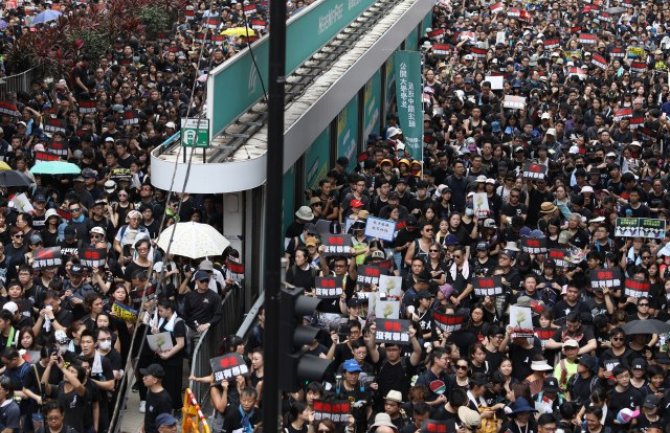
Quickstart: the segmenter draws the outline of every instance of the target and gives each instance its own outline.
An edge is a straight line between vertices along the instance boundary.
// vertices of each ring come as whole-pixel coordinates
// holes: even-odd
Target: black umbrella
[[[20,172],[15,170],[9,171],[0,171],[0,186],[5,187],[25,187],[29,186],[33,182],[27,176]]]
[[[670,324],[656,319],[648,319],[644,320],[635,320],[627,323],[623,325],[623,329],[626,335],[647,334],[657,334],[666,333],[670,332]]]

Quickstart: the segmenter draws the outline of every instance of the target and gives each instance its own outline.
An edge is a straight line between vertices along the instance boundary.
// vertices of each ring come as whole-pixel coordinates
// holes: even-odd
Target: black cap
[[[34,202],[46,202],[46,196],[43,194],[39,193],[35,195],[33,199]]]
[[[84,273],[84,269],[81,265],[77,264],[73,264],[70,270],[70,272],[71,274],[76,275],[81,275]]]
[[[633,360],[632,365],[632,369],[635,370],[635,369],[644,370],[646,369],[647,365],[646,361],[642,358],[637,358]]]
[[[349,163],[349,159],[347,157],[343,156],[342,156],[338,158],[337,157],[336,164],[347,167]]]
[[[165,372],[162,366],[158,364],[151,364],[145,368],[140,369],[140,373],[144,376],[150,375],[159,379],[164,377],[165,376]]]
[[[430,292],[426,290],[425,290],[418,292],[418,299],[429,299],[435,296]],[[423,282],[428,283],[428,281],[424,279],[417,278],[416,282],[418,283]]]
[[[543,389],[544,392],[559,392],[560,390],[558,382],[556,378],[552,377],[549,377],[544,380]]]
[[[76,229],[70,226],[66,226],[64,230],[64,236],[67,237],[75,237],[76,235]]]

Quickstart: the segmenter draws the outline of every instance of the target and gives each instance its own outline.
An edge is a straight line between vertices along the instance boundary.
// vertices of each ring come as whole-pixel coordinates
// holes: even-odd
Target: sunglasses
[[[435,249],[430,249],[429,252],[439,252],[439,250]]]
[[[621,337],[614,337],[610,339],[613,341],[622,341],[625,339]]]
[[[649,303],[639,303],[638,306],[643,307],[648,307],[649,305]]]
[[[456,365],[456,368],[459,370],[467,370],[468,368],[468,366],[466,365]]]

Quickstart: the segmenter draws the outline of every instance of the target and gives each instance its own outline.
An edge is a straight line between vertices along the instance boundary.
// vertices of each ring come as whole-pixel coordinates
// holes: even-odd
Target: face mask
[[[111,341],[100,341],[99,344],[99,348],[102,350],[106,351],[111,349],[111,345],[112,345]]]
[[[474,210],[470,208],[466,208],[465,213],[467,216],[471,216],[474,215]]]

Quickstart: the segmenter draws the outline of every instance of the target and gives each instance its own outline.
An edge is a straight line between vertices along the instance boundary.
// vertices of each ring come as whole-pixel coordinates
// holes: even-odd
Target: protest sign
[[[567,255],[565,250],[561,249],[549,249],[547,258],[551,259],[555,262],[557,267],[569,267],[570,263],[567,259]]]
[[[350,402],[347,400],[341,400],[325,401],[317,400],[313,402],[314,418],[316,422],[326,419],[330,420],[337,424],[344,424],[348,423],[350,416]]]
[[[219,383],[224,380],[230,380],[234,379],[238,376],[243,376],[249,373],[249,369],[241,355],[237,353],[231,353],[210,359],[210,364],[215,382]]]
[[[375,308],[374,313],[376,318],[387,319],[400,319],[400,301],[394,300],[386,300],[378,299],[375,304]]]
[[[394,240],[395,234],[396,225],[395,221],[383,219],[371,216],[367,218],[365,229],[365,235],[372,238],[376,238],[391,242]]]
[[[173,348],[172,340],[170,332],[162,332],[157,334],[147,334],[147,342],[150,348],[154,352],[162,352],[167,351]]]
[[[622,283],[622,277],[621,270],[617,268],[618,269],[605,269],[591,270],[589,276],[590,276],[591,286],[594,289],[608,287],[608,288],[617,289],[621,287]]]
[[[380,293],[384,293],[388,296],[396,297],[400,297],[402,294],[402,277],[398,276],[388,275],[379,275],[379,281],[378,288]]]
[[[405,344],[409,344],[409,337],[408,333],[409,329],[409,320],[389,319],[378,318],[375,320],[376,326],[376,333],[375,337],[377,343],[384,343]]]
[[[545,179],[547,171],[547,165],[539,164],[531,162],[524,163],[523,173],[523,177],[530,180],[534,180]]]
[[[547,252],[547,238],[534,238],[522,237],[521,242],[522,250],[531,254],[542,254]]]
[[[102,248],[80,248],[79,251],[79,257],[81,264],[88,267],[95,268],[103,267],[106,263],[106,257],[107,253],[106,249]]]
[[[511,338],[530,338],[534,336],[534,329],[532,321],[532,313],[530,307],[523,307],[515,305],[511,305],[509,312],[509,323],[512,329],[511,334]]]
[[[639,237],[655,239],[662,239],[665,237],[666,225],[666,221],[663,219],[651,218],[629,218],[623,217],[617,219],[614,233],[616,237]]]
[[[333,298],[338,298],[342,293],[342,284],[343,278],[340,276],[327,276],[323,277],[315,277],[315,295],[320,298],[324,299]]]
[[[134,323],[137,321],[138,311],[131,307],[127,305],[117,302],[112,303],[112,315],[126,322],[130,323]]]
[[[521,96],[505,95],[503,102],[503,107],[506,108],[516,110],[523,110],[526,105],[526,97]]]
[[[637,298],[649,296],[650,285],[650,281],[638,281],[626,278],[624,286],[624,292],[625,296]]]
[[[475,216],[479,219],[484,219],[488,217],[490,213],[488,198],[487,194],[484,192],[479,193],[474,193],[472,199],[472,203]]]
[[[490,277],[476,277],[472,279],[472,283],[474,290],[475,296],[498,296],[504,294],[504,290],[502,284],[502,277],[497,275]]]
[[[357,282],[361,284],[373,284],[377,286],[379,285],[379,279],[382,274],[382,271],[380,267],[371,265],[362,265],[357,267]]]
[[[421,433],[447,433],[452,430],[449,425],[449,421],[441,420],[427,419],[423,424],[421,429]]]
[[[435,325],[444,332],[451,333],[460,330],[463,326],[465,322],[466,317],[462,315],[446,314],[434,311],[432,315],[432,318]]]
[[[490,75],[486,76],[484,81],[489,82],[491,85],[491,89],[494,90],[502,90],[504,87],[504,77],[502,76],[497,76]]]
[[[321,239],[323,247],[322,254],[325,256],[336,256],[349,255],[352,249],[351,246],[352,244],[350,235],[322,234]]]
[[[32,269],[40,269],[52,267],[56,267],[61,266],[62,262],[62,258],[61,247],[53,247],[49,248],[44,248],[33,252],[33,258]]]

